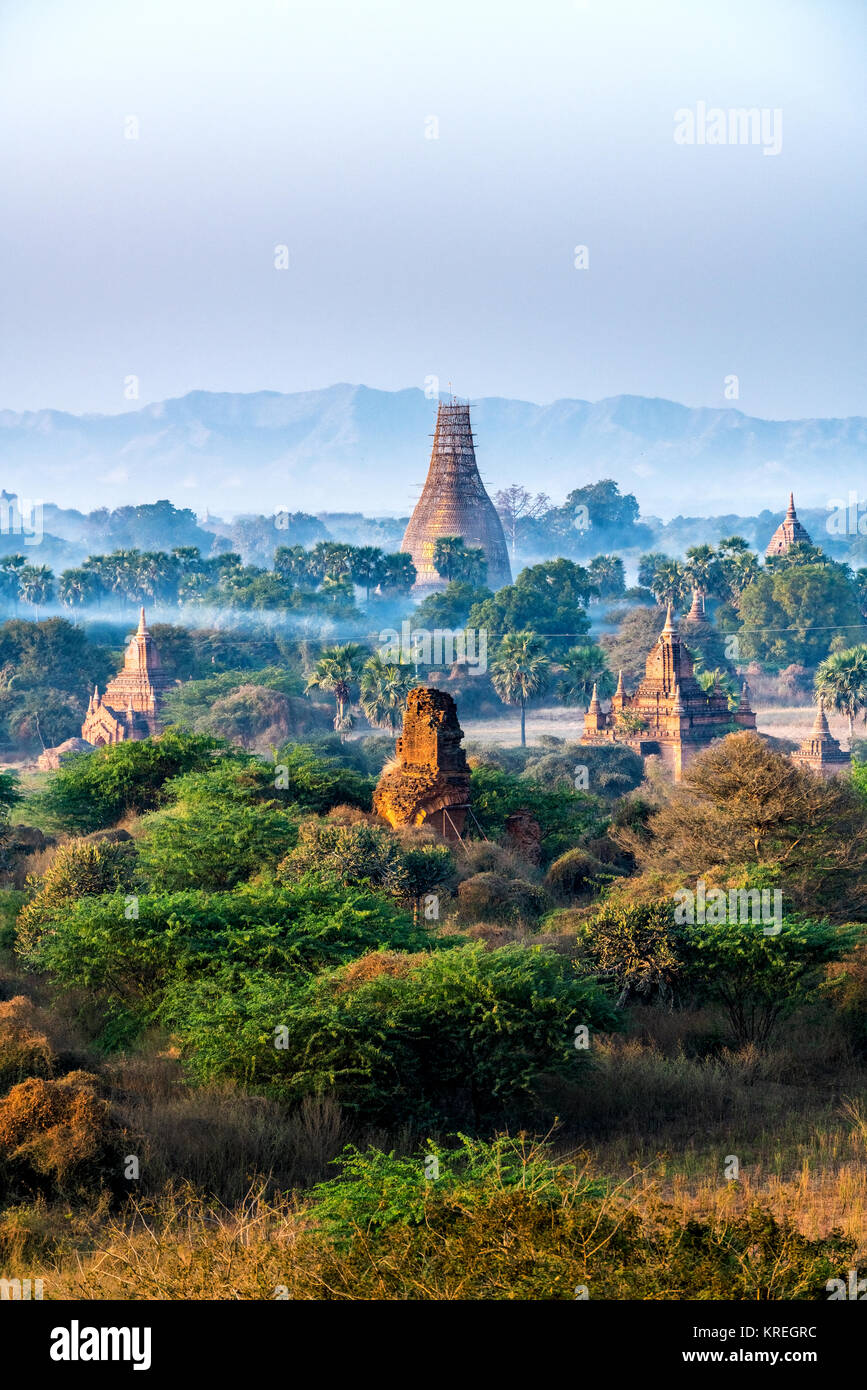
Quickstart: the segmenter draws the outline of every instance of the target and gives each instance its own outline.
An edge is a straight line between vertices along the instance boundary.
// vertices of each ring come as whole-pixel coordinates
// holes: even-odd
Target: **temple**
[[[158,655],[151,634],[146,625],[145,610],[141,607],[138,627],[127,646],[122,670],[107,686],[102,697],[96,687],[90,699],[86,717],[82,726],[82,738],[95,747],[129,740],[140,740],[154,735],[161,730],[160,711],[164,691],[177,683],[162,672]]]
[[[457,840],[463,831],[469,806],[470,774],[462,744],[463,732],[458,721],[455,703],[450,694],[418,685],[408,693],[402,736],[397,739],[395,761],[384,768],[373,797],[374,810],[394,827],[410,825],[429,825],[448,839]]]
[[[645,676],[632,696],[624,692],[622,672],[608,713],[602,711],[595,686],[585,719],[582,743],[618,742],[627,745],[642,756],[658,755],[675,779],[679,781],[687,764],[714,740],[737,728],[755,730],[756,718],[750,707],[748,687],[744,682],[737,710],[731,711],[726,693],[718,684],[707,694],[696,679],[689,651],[680,637],[669,604],[664,627],[646,662]]]
[[[789,504],[784,519],[774,533],[766,549],[766,557],[777,557],[786,555],[794,544],[801,543],[812,544],[810,536],[798,518],[795,509],[792,492],[790,492]]]
[[[831,735],[824,709],[824,703],[820,698],[812,732],[801,744],[799,749],[790,755],[797,766],[805,767],[826,778],[833,776],[851,764],[851,753],[844,751],[838,741]]]
[[[467,547],[482,547],[488,561],[487,584],[493,591],[511,582],[511,570],[501,521],[486,491],[477,467],[469,404],[440,401],[427,479],[404,535],[401,550],[412,555],[417,574],[414,591],[422,593],[444,588],[446,582],[434,566],[434,547],[437,539],[448,536],[461,537]]]

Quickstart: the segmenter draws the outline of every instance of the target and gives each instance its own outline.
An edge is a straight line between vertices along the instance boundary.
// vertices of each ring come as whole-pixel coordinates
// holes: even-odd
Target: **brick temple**
[[[820,698],[812,732],[790,756],[796,765],[807,768],[826,778],[833,776],[851,765],[851,753],[843,750],[840,744],[831,734],[824,708],[824,703]]]
[[[625,744],[643,757],[658,755],[675,780],[679,780],[687,764],[714,740],[732,731],[733,725],[741,729],[756,730],[756,718],[750,707],[748,687],[744,682],[737,711],[730,711],[727,695],[718,684],[709,694],[704,692],[696,679],[690,654],[679,634],[669,604],[664,627],[646,662],[645,675],[633,695],[625,693],[621,675],[608,712],[603,712],[595,688],[585,719],[582,743],[590,745],[609,742]]]
[[[90,699],[86,717],[82,726],[82,739],[95,746],[149,738],[161,730],[160,712],[163,693],[177,683],[162,672],[158,653],[146,623],[144,607],[141,607],[138,627],[127,646],[122,670],[107,686],[102,697],[96,687]]]
[[[812,544],[811,537],[796,515],[792,491],[790,492],[789,503],[785,517],[774,533],[766,549],[766,557],[777,557],[786,555],[794,544],[799,543]]]
[[[418,685],[408,693],[402,736],[397,739],[395,761],[384,768],[373,797],[374,810],[394,827],[413,825],[429,825],[448,839],[458,840],[464,828],[470,801],[470,775],[465,753],[461,746],[463,732],[459,724],[454,700],[448,693]]]

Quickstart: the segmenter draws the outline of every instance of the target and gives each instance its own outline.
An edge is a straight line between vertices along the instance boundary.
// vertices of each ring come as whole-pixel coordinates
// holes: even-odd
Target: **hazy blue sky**
[[[862,0],[558,0],[443,3],[263,0],[0,0],[0,314],[0,408],[117,411],[136,407],[124,398],[124,378],[138,376],[142,403],[196,389],[294,391],[349,380],[387,389],[420,385],[432,373],[465,395],[593,399],[625,392],[669,397],[693,405],[725,405],[724,378],[738,375],[742,411],[773,417],[867,414],[864,324],[865,208],[864,83],[867,9]],[[767,157],[760,146],[677,145],[673,113],[698,104],[782,109],[782,152]],[[589,246],[589,270],[573,268],[575,245]],[[273,268],[277,244],[289,246],[290,269]],[[123,135],[128,116],[141,123],[137,141]],[[424,138],[431,116],[439,121],[439,139]]]

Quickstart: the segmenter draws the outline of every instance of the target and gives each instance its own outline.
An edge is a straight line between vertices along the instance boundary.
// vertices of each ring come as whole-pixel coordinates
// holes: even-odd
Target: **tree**
[[[351,710],[352,694],[366,655],[365,649],[359,643],[348,643],[341,645],[335,645],[324,648],[307,682],[306,690],[319,689],[334,694],[336,709],[334,720],[334,729],[342,733],[352,728],[353,722]]]
[[[538,493],[535,497],[525,488],[515,483],[508,488],[498,491],[494,497],[494,503],[509,541],[513,561],[516,555],[517,539],[519,523],[522,519],[536,520],[544,516],[551,506],[550,498],[543,493]]]
[[[589,704],[594,686],[602,699],[614,692],[615,683],[606,663],[604,652],[594,643],[570,647],[557,664],[559,677],[557,691],[560,700],[566,705],[581,705],[586,708]]]
[[[763,660],[781,668],[793,664],[815,666],[826,657],[835,631],[847,633],[850,641],[863,633],[864,626],[855,589],[846,571],[840,565],[811,563],[766,568],[741,594],[739,610],[742,626],[739,633],[740,654],[743,661]]]
[[[360,674],[360,705],[369,722],[376,727],[395,731],[401,727],[409,690],[417,683],[412,670],[402,666],[385,662],[377,652],[365,662]]]
[[[666,559],[655,567],[649,586],[657,601],[663,605],[670,604],[674,607],[682,605],[689,591],[689,583],[685,568],[678,560]]]
[[[859,788],[846,778],[823,779],[771,749],[753,732],[738,732],[713,743],[686,768],[682,781],[643,825],[612,827],[611,837],[634,856],[642,875],[658,895],[661,880],[672,887],[695,887],[697,880],[739,888],[779,888],[797,912],[843,921],[861,918],[867,909],[867,827]]]
[[[19,570],[18,579],[20,596],[24,602],[31,604],[35,609],[37,622],[39,618],[39,606],[50,601],[53,595],[53,583],[54,577],[51,570],[46,566],[39,566],[25,565]]]
[[[365,589],[365,600],[369,605],[371,590],[380,583],[385,574],[385,556],[380,548],[372,546],[362,546],[354,549],[351,561],[351,576],[354,583]]]
[[[508,633],[531,630],[544,635],[553,654],[561,653],[589,632],[590,624],[586,609],[594,590],[587,569],[571,560],[560,558],[526,568],[520,572],[515,583],[501,588],[492,598],[473,605],[468,618],[468,627],[488,633],[489,644]]]
[[[442,578],[448,582],[462,574],[465,555],[465,547],[463,538],[459,536],[441,536],[434,541],[433,561],[434,567]]]
[[[548,684],[550,665],[543,640],[530,630],[506,635],[501,642],[496,659],[491,668],[491,679],[497,693],[506,704],[519,704],[521,711],[521,747],[526,746],[526,730],[525,719],[527,702],[541,694]]]
[[[854,719],[867,710],[867,645],[860,644],[828,656],[817,668],[815,680],[816,694],[831,708],[848,717],[850,744],[854,734]]]
[[[625,592],[625,573],[622,559],[616,555],[598,555],[588,565],[588,573],[591,581],[598,591],[599,597],[603,599],[622,596]]]

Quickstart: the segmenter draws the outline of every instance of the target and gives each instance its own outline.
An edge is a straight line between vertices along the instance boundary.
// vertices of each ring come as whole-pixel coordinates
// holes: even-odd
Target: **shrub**
[[[43,928],[60,914],[66,905],[78,899],[131,889],[135,883],[136,849],[132,842],[91,841],[79,838],[72,840],[58,848],[38,887],[35,881],[29,880],[30,886],[37,889],[35,895],[20,911],[17,924],[18,950],[28,952],[33,949]]]
[[[458,888],[459,914],[462,921],[469,922],[485,919],[500,922],[535,921],[547,910],[550,904],[546,894],[535,884],[517,878],[508,879],[496,872],[485,872],[476,874],[462,882]]]
[[[614,1011],[594,984],[577,978],[568,961],[542,950],[513,946],[489,952],[479,944],[420,956],[406,973],[380,973],[347,989],[346,971],[321,975],[302,991],[271,975],[193,983],[174,999],[174,1016],[194,1072],[204,1078],[231,1077],[255,1081],[294,1101],[310,1094],[330,1093],[361,1121],[424,1124],[504,1122],[533,1111],[536,1081],[544,1073],[576,1077],[587,1060],[574,1046],[574,1029],[579,1023],[604,1029],[614,1025]],[[284,1046],[275,1048],[275,1028],[285,1028]]]
[[[555,895],[567,898],[593,890],[606,875],[602,865],[597,858],[585,849],[575,848],[568,851],[553,862],[548,871],[545,881],[546,887]]]
[[[160,804],[163,787],[168,780],[194,768],[205,768],[225,746],[213,738],[169,728],[157,739],[135,740],[107,746],[71,759],[50,775],[46,790],[34,800],[49,821],[64,830],[82,833],[111,827],[126,815],[153,810]]]
[[[33,1076],[51,1076],[54,1068],[54,1053],[43,1027],[40,1015],[29,998],[20,995],[0,1004],[0,1090]]]
[[[297,834],[297,820],[288,812],[267,807],[227,802],[221,805],[209,803],[154,813],[145,819],[140,847],[141,868],[154,887],[169,892],[199,887],[214,892],[226,890],[264,870],[274,869]]]
[[[82,988],[105,1008],[130,1010],[140,1024],[155,1016],[169,987],[191,979],[260,970],[273,970],[294,989],[299,976],[334,967],[378,947],[414,951],[428,946],[427,934],[393,906],[362,889],[350,892],[310,883],[299,885],[240,886],[230,892],[209,894],[199,890],[139,895],[136,916],[126,916],[123,896],[78,900],[53,921],[27,959],[37,968],[50,971],[61,986]]]
[[[73,1072],[57,1081],[33,1078],[16,1085],[0,1103],[0,1177],[10,1189],[65,1190],[72,1186],[120,1180],[120,1134],[111,1120],[108,1103],[97,1094],[97,1078],[83,1072]]]

